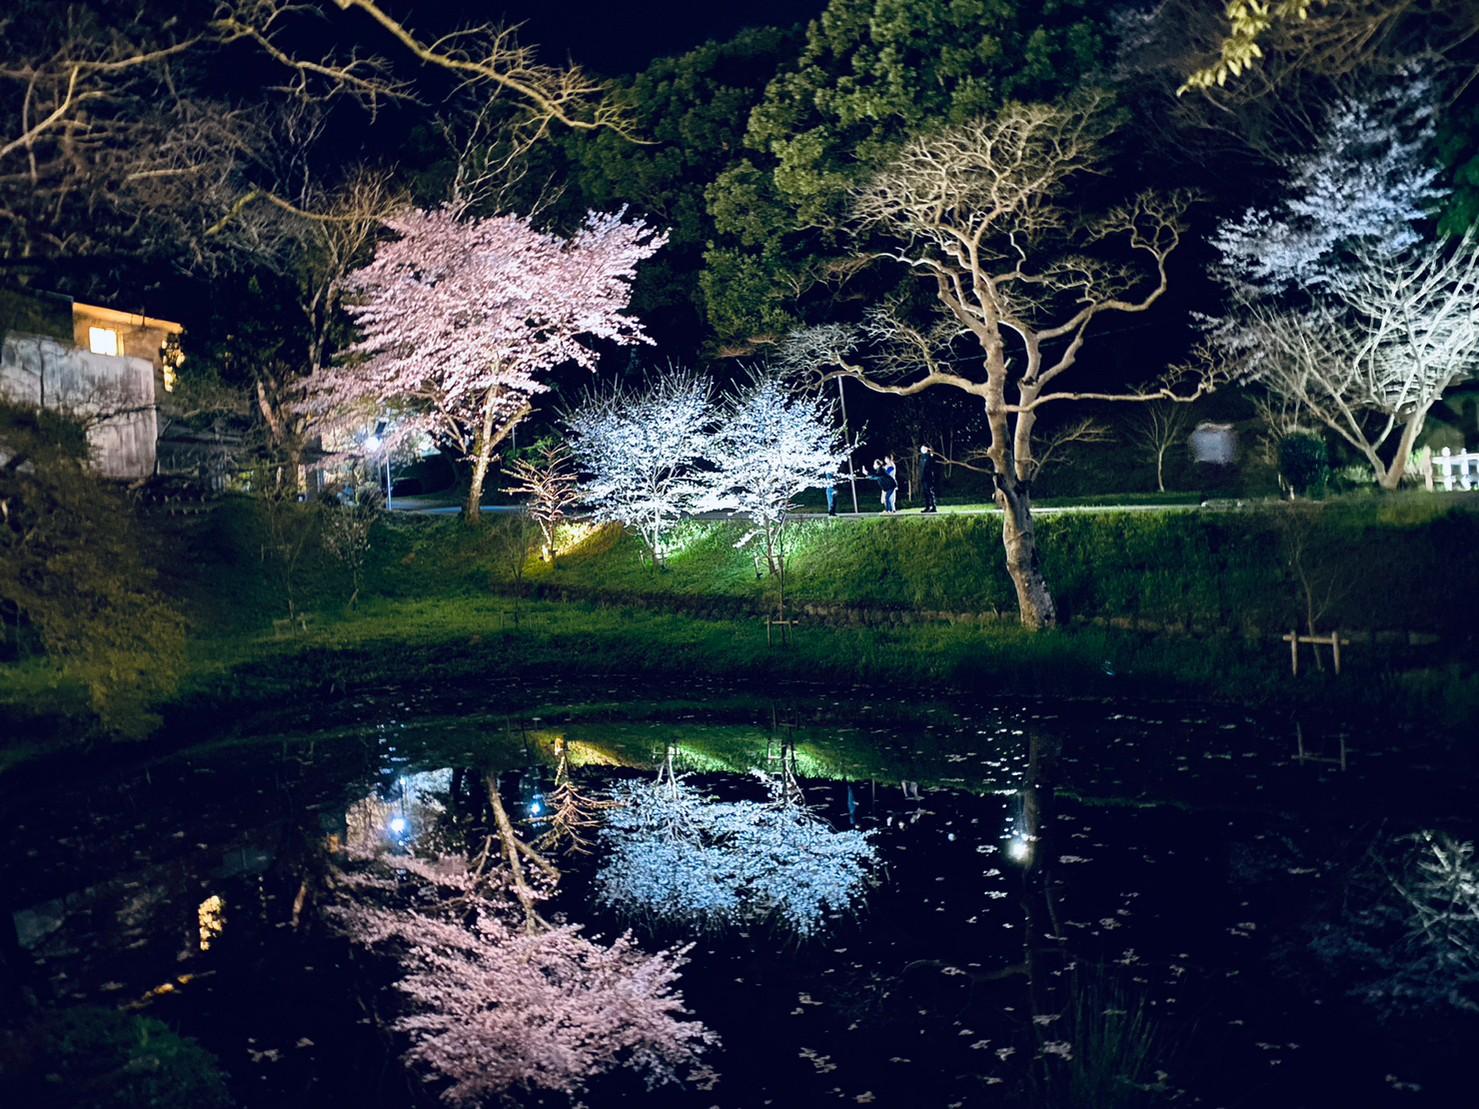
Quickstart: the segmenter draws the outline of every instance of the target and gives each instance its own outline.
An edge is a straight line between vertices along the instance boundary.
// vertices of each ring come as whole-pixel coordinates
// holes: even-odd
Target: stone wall
[[[154,473],[158,417],[155,406],[155,368],[147,358],[97,355],[44,336],[7,333],[0,348],[0,395],[12,403],[63,411],[86,423],[94,467],[101,476],[121,480],[145,479]]]

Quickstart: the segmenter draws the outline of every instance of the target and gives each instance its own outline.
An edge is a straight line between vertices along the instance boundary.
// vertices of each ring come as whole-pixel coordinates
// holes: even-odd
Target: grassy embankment
[[[1479,512],[1469,502],[1428,496],[1333,504],[1320,511],[1085,513],[1043,517],[1039,525],[1049,577],[1069,628],[1033,636],[1012,625],[1013,593],[1001,565],[998,523],[987,515],[804,521],[792,527],[789,597],[804,621],[792,648],[770,650],[758,615],[773,603],[773,583],[758,575],[736,525],[693,521],[678,530],[667,570],[646,568],[633,541],[607,528],[576,541],[553,568],[529,561],[518,601],[507,529],[495,523],[478,534],[447,518],[390,517],[376,527],[359,607],[347,610],[348,575],[310,536],[289,575],[264,547],[260,505],[232,500],[204,518],[159,520],[165,586],[189,618],[191,637],[185,679],[164,713],[174,732],[247,716],[253,705],[308,701],[325,707],[346,694],[393,687],[467,690],[490,676],[589,673],[680,679],[706,673],[755,682],[793,678],[1050,695],[1198,696],[1245,701],[1329,699],[1350,707],[1429,712],[1438,725],[1460,729],[1479,707],[1479,680],[1467,659],[1479,568],[1457,555],[1479,546]],[[87,731],[86,697],[66,676],[34,662],[0,669],[0,722],[14,734],[10,752]],[[1279,632],[1300,620],[1312,598],[1322,626],[1358,632],[1344,676],[1309,672],[1291,681]],[[285,613],[285,581],[308,616],[307,630],[273,627]]]

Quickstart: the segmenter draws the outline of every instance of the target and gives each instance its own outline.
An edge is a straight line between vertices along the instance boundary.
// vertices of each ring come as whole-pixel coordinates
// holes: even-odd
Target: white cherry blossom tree
[[[1472,232],[1456,241],[1435,240],[1430,233],[1434,212],[1444,195],[1434,154],[1436,97],[1431,82],[1406,74],[1399,81],[1331,106],[1324,129],[1311,151],[1288,159],[1283,196],[1270,208],[1252,209],[1221,227],[1213,240],[1223,254],[1217,275],[1228,291],[1232,308],[1211,326],[1212,339],[1243,378],[1268,390],[1277,408],[1330,430],[1366,460],[1381,488],[1397,488],[1428,413],[1450,387],[1473,374],[1479,350],[1479,242]]]
[[[758,542],[763,548],[766,564],[779,586],[779,619],[785,620],[785,527],[800,492],[832,481],[846,454],[831,402],[815,391],[798,390],[776,372],[758,371],[721,401],[716,430],[710,441],[707,457],[713,469],[705,476],[710,487],[702,502],[705,509],[731,512],[747,521],[752,529],[738,545]]]
[[[578,409],[565,417],[570,446],[579,467],[587,476],[581,492],[596,521],[618,523],[639,533],[655,569],[663,564],[666,540],[676,520],[696,508],[707,488],[698,471],[709,447],[713,414],[712,387],[709,381],[681,368],[671,367],[654,375],[641,390],[617,386],[588,395]]]

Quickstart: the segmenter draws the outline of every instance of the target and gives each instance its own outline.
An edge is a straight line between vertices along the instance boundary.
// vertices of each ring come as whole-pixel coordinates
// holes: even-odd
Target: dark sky
[[[612,76],[639,70],[652,58],[684,52],[710,39],[724,39],[747,26],[786,25],[812,20],[825,6],[825,0],[747,0],[744,4],[711,0],[650,0],[646,2],[586,0],[447,0],[440,4],[422,0],[419,4],[387,3],[387,8],[406,18],[412,27],[498,20],[526,24],[521,39],[540,46],[546,61],[561,62],[570,59],[590,70]]]

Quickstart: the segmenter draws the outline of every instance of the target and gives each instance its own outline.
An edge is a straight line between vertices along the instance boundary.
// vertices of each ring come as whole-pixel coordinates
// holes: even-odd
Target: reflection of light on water
[[[225,921],[224,900],[218,895],[211,895],[199,904],[197,911],[199,947],[202,952],[208,951],[214,939],[220,935],[224,928]]]
[[[1026,862],[1031,856],[1031,844],[1026,838],[1018,836],[1012,839],[1009,843],[1007,849],[1007,856],[1015,862]]]
[[[433,828],[445,812],[445,800],[450,792],[452,772],[449,768],[401,775],[348,806],[345,812],[345,848],[354,855],[371,855],[408,846],[414,838]]]

